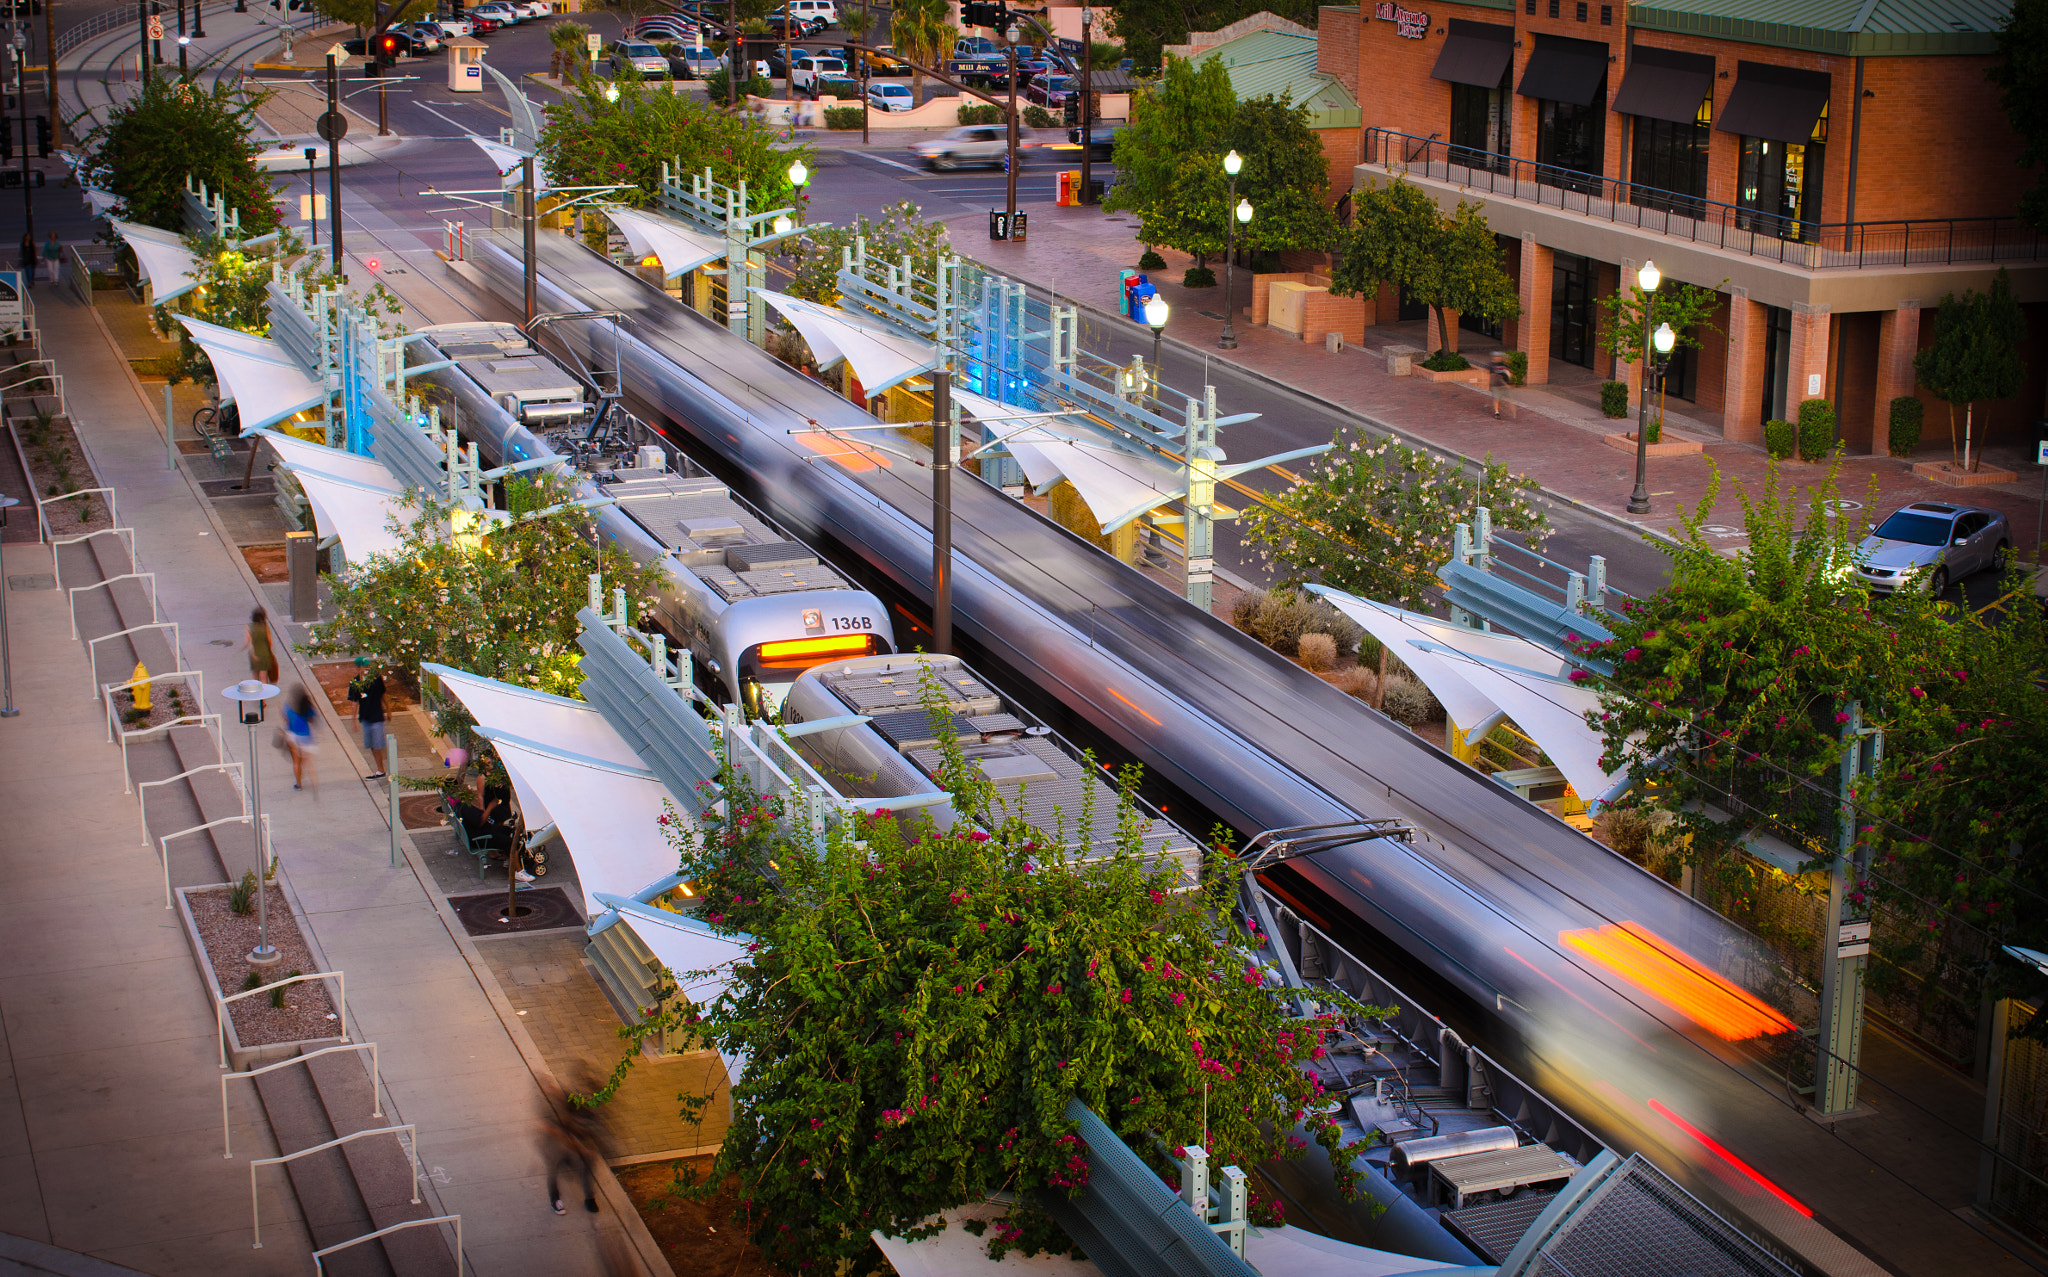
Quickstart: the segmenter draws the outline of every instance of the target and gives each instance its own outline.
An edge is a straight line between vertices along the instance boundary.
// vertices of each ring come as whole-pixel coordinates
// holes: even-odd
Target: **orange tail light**
[[[1795,1024],[1771,1006],[1709,969],[1633,921],[1560,933],[1560,942],[1696,1021],[1704,1028],[1728,1041],[1741,1040],[1796,1029]]]
[[[783,662],[809,660],[838,655],[865,654],[869,649],[870,637],[864,633],[763,643],[758,650],[763,662]]]

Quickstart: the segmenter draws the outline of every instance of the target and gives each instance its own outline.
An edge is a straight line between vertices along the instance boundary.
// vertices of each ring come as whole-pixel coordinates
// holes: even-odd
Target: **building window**
[[[1739,225],[1791,241],[1812,238],[1822,208],[1822,181],[1828,121],[1824,106],[1806,144],[1791,144],[1748,136],[1743,137],[1738,179]]]
[[[1588,5],[1585,0],[1580,0],[1576,5],[1575,17],[1578,22],[1586,22],[1588,18]]]
[[[1604,120],[1607,110],[1604,78],[1591,104],[1585,106],[1547,100],[1540,101],[1537,163],[1544,168],[1538,177],[1541,182],[1588,194],[1599,195],[1604,161]]]
[[[1611,5],[1602,5],[1600,9],[1600,24],[1604,26],[1611,26],[1613,17],[1613,9]]]
[[[1632,117],[1631,177],[1630,201],[1637,205],[1696,218],[1704,213],[1712,105],[1710,94],[1701,104],[1698,115],[1689,124],[1643,117]]]
[[[1784,420],[1787,403],[1787,382],[1791,341],[1791,311],[1785,308],[1766,307],[1765,354],[1761,409],[1764,420]]]
[[[1536,14],[1536,0],[1525,0],[1525,4],[1524,11],[1526,15],[1533,16]]]
[[[1554,359],[1584,367],[1591,367],[1596,343],[1594,316],[1597,310],[1594,300],[1594,263],[1585,257],[1559,252],[1554,255],[1551,327],[1551,354]]]
[[[1504,75],[1500,85],[1491,89],[1465,84],[1453,84],[1449,137],[1452,163],[1474,167],[1484,167],[1500,173],[1507,173],[1510,148],[1510,92],[1508,75]]]
[[[1548,9],[1548,16],[1552,18],[1556,18],[1560,17],[1561,0],[1549,0]]]

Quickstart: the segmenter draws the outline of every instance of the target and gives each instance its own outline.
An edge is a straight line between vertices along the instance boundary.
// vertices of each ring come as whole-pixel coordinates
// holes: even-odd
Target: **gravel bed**
[[[19,417],[10,422],[28,466],[35,493],[45,498],[55,494],[98,486],[90,466],[68,418],[55,417],[45,429],[32,417]],[[111,515],[103,493],[47,506],[46,515],[53,538],[64,538],[111,526]]]
[[[341,1029],[325,981],[303,983],[286,987],[283,1008],[272,1007],[269,997],[259,996],[228,1004],[239,1040],[244,1047],[340,1036]],[[258,918],[254,912],[244,917],[231,912],[227,888],[185,892],[193,920],[224,996],[240,991],[251,968],[245,957],[258,942]],[[281,889],[274,883],[267,888],[270,941],[282,957],[264,981],[283,978],[295,969],[307,974],[318,970]]]

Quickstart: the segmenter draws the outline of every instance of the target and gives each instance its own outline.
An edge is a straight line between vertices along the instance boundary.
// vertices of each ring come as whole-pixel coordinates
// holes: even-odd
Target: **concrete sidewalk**
[[[1598,377],[1587,374],[1560,384],[1514,390],[1515,415],[1497,422],[1484,390],[1388,374],[1380,346],[1423,344],[1418,323],[1367,329],[1364,344],[1333,354],[1283,331],[1250,323],[1249,272],[1236,272],[1237,350],[1222,350],[1223,268],[1216,288],[1186,289],[1178,282],[1191,259],[1168,250],[1169,269],[1148,273],[1172,308],[1166,343],[1196,357],[1208,357],[1435,447],[1475,458],[1489,454],[1515,472],[1535,479],[1549,492],[1635,529],[1671,533],[1703,497],[1716,466],[1724,479],[1710,534],[1727,549],[1744,544],[1734,483],[1758,490],[1770,460],[1760,446],[1722,441],[1717,424],[1666,411],[1667,439],[1694,439],[1705,445],[1702,454],[1651,458],[1648,471],[1654,510],[1644,517],[1625,514],[1634,476],[1634,455],[1603,442],[1606,435],[1635,428],[1633,421],[1606,420],[1598,411]],[[1026,243],[990,241],[980,212],[947,219],[953,249],[963,256],[1088,308],[1098,321],[1127,326],[1134,337],[1150,338],[1144,326],[1117,317],[1119,271],[1134,268],[1145,247],[1136,239],[1136,214],[1106,214],[1098,208],[1032,204]],[[1839,496],[1878,518],[1903,503],[1922,500],[1961,502],[2006,512],[2016,534],[2015,551],[2030,559],[2035,552],[2040,476],[2025,445],[2007,444],[1985,449],[1985,465],[2019,472],[2019,483],[1954,488],[1911,474],[1909,459],[1851,455],[1842,461]],[[1930,413],[1917,460],[1948,459],[1945,422]],[[1819,483],[1826,467],[1781,462],[1782,478],[1802,487]],[[1462,332],[1461,348],[1481,358],[1501,344]]]
[[[265,1222],[278,1229],[259,1254],[247,1244],[248,1158],[272,1153],[262,1113],[245,1092],[235,1098],[236,1161],[220,1157],[218,1076],[212,1008],[181,932],[164,910],[158,859],[137,843],[134,811],[120,795],[120,753],[107,744],[61,593],[25,590],[10,597],[18,718],[0,722],[0,809],[10,817],[0,853],[18,910],[0,937],[0,1025],[12,1063],[0,1089],[0,1229],[156,1272],[275,1272],[304,1263],[305,1236],[287,1237],[295,1208],[280,1173],[262,1177]],[[379,1042],[391,1123],[415,1123],[435,1210],[463,1214],[466,1249],[476,1272],[582,1273],[666,1270],[643,1250],[647,1234],[608,1174],[602,1214],[555,1216],[546,1205],[537,1130],[548,1068],[474,943],[468,941],[412,849],[393,869],[380,795],[365,788],[330,719],[317,730],[319,788],[294,793],[284,756],[265,748],[258,755],[282,876],[318,961],[348,974],[348,1012],[358,1039]],[[153,407],[90,311],[67,296],[45,295],[38,316],[64,373],[79,434],[135,531],[141,563],[156,572],[164,618],[180,622],[187,661],[205,672],[209,698],[247,669],[236,643],[260,588],[224,523],[187,473],[202,454],[169,471]],[[47,572],[47,551],[10,543],[7,574]],[[312,681],[280,644],[285,684]],[[228,729],[229,757],[247,754],[247,734]]]

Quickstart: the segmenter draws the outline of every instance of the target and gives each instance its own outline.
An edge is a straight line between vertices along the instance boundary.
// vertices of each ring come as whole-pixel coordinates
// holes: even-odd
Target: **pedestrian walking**
[[[567,1210],[560,1188],[562,1171],[581,1175],[584,1208],[588,1212],[596,1214],[599,1210],[595,1195],[594,1165],[599,1153],[591,1110],[570,1105],[558,1086],[545,1087],[550,1109],[542,1122],[542,1156],[548,1167],[547,1197],[555,1214],[566,1214]]]
[[[1512,375],[1504,354],[1495,351],[1489,370],[1489,380],[1492,396],[1492,414],[1495,420],[1501,419],[1504,404],[1511,418],[1518,415],[1516,405],[1509,396],[1509,388],[1512,383]]]
[[[368,656],[357,656],[354,661],[359,672],[348,688],[348,699],[357,705],[357,714],[364,749],[370,753],[375,769],[366,779],[383,779],[387,774],[387,739],[385,701],[386,690],[380,667]]]
[[[31,234],[25,232],[21,241],[19,263],[21,284],[24,289],[32,289],[37,269],[37,249]]]
[[[312,765],[318,750],[312,728],[314,709],[310,694],[300,685],[287,697],[284,709],[288,746],[291,752],[295,791],[311,781],[317,793],[317,774]]]
[[[63,250],[54,231],[49,232],[42,249],[42,259],[47,281],[53,285],[60,282],[61,263]]]
[[[258,607],[253,610],[241,645],[249,652],[249,664],[252,675],[267,683],[276,684],[278,677],[278,663],[272,647],[265,609]]]

